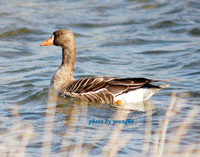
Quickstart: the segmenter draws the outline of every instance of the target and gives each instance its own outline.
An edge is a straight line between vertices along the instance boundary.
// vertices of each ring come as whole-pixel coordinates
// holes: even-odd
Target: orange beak
[[[53,43],[54,39],[54,36],[52,35],[51,37],[39,45],[41,46],[45,46],[54,45],[54,41]]]

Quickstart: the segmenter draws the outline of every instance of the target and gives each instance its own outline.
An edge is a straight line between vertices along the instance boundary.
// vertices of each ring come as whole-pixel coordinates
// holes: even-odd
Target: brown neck
[[[62,60],[61,67],[66,67],[66,71],[67,70],[65,74],[69,76],[69,78],[73,78],[74,62],[75,64],[76,56],[76,49],[75,45],[70,45],[67,47],[62,48]]]
[[[76,48],[72,48],[67,47],[63,48],[62,49],[62,64],[60,65],[72,65],[73,64],[74,65],[76,57]]]
[[[53,86],[56,90],[58,92],[66,85],[75,79],[73,77],[74,62],[75,64],[76,54],[76,47],[74,46],[69,47],[69,46],[67,47],[63,47],[62,50],[62,61],[61,65],[54,75],[51,82],[51,86]]]

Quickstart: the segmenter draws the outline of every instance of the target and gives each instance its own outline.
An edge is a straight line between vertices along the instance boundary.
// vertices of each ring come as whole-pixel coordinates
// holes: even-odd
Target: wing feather
[[[117,96],[143,87],[147,87],[149,88],[153,87],[155,88],[159,88],[159,86],[155,86],[150,84],[150,83],[155,81],[144,78],[120,78],[103,76],[100,76],[96,77],[86,78],[75,81],[68,85],[64,88],[63,89],[60,94],[63,95],[67,95],[71,97],[76,97],[87,100],[92,102],[103,103],[114,103],[114,96]]]

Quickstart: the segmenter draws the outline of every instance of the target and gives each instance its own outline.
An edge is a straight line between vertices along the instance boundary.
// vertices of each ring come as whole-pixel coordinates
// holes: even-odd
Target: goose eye
[[[62,32],[58,33],[57,32],[57,37],[61,36],[62,34]]]

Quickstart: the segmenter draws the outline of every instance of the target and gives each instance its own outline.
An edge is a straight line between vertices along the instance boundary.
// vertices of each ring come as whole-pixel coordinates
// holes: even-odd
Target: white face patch
[[[52,41],[54,41],[54,35],[51,36]]]

